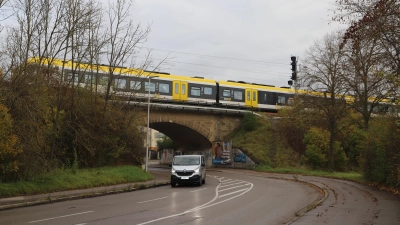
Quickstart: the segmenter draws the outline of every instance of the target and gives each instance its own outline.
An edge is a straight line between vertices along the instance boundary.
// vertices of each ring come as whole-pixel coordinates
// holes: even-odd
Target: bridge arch
[[[151,108],[149,120],[149,127],[158,131],[164,134],[180,145],[180,151],[203,151],[211,149],[213,141],[222,141],[234,130],[240,126],[244,111],[215,110],[211,108],[195,108],[183,106],[176,108],[172,108],[156,106],[157,107],[152,106]],[[147,126],[147,113],[145,123]]]
[[[183,151],[196,150],[206,150],[211,148],[212,142],[200,132],[195,130],[191,127],[186,126],[178,123],[172,122],[151,122],[149,127],[158,131],[164,134],[170,138],[175,142],[179,144],[180,148],[179,150]]]

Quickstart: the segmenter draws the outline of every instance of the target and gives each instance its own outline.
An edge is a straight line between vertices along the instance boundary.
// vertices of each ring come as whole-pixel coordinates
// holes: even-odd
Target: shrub
[[[245,131],[252,131],[257,129],[257,119],[255,115],[251,113],[246,113],[245,112],[244,117],[242,124]]]
[[[388,186],[395,187],[400,185],[400,152],[398,147],[400,144],[400,130],[393,119],[375,118],[370,124],[366,140],[363,145],[363,149],[361,161],[364,174],[366,180]]]
[[[329,135],[328,131],[320,129],[321,128],[312,127],[306,134],[304,138],[304,143],[306,144],[306,148],[305,155],[308,163],[313,169],[324,168],[326,167],[326,163],[328,162],[327,155],[328,150],[329,152]]]
[[[309,145],[307,145],[306,151],[305,153],[307,161],[309,164],[313,169],[317,169],[325,166],[328,160],[327,159],[326,154],[322,152],[322,149],[317,146],[313,144]]]
[[[11,117],[8,113],[6,107],[0,104],[0,176],[1,174],[0,180],[8,181],[9,180],[17,179],[18,176],[17,173],[19,169],[20,163],[18,160],[18,156],[23,152],[18,146],[18,137],[11,132],[12,128],[12,121]]]
[[[341,171],[345,171],[347,169],[348,159],[344,150],[340,143],[341,142],[335,142],[334,147],[334,162],[335,170]]]

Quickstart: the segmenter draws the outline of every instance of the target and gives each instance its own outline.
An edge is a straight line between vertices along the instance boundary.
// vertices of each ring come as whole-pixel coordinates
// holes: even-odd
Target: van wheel
[[[169,183],[171,184],[171,187],[175,187],[176,185],[176,183],[174,182]]]
[[[205,184],[206,181],[205,178],[202,180],[202,184]]]
[[[198,182],[198,186],[201,186],[202,184],[202,178],[200,177]]]

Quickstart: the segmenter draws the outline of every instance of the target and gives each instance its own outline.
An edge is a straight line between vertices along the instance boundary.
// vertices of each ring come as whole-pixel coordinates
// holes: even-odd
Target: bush
[[[307,148],[305,154],[308,163],[312,168],[313,169],[318,169],[322,167],[325,167],[328,160],[327,159],[326,154],[322,152],[322,149],[315,145],[311,144],[312,145],[307,145]]]
[[[255,115],[251,113],[245,113],[244,116],[243,122],[242,124],[245,131],[252,131],[257,129],[257,119]]]
[[[22,153],[22,151],[17,144],[19,140],[17,136],[12,133],[12,121],[11,116],[7,113],[8,109],[3,105],[0,104],[0,176],[0,181],[2,180],[6,181],[18,179],[18,174],[20,163],[18,160],[18,156]]]
[[[347,170],[348,161],[348,157],[347,157],[345,152],[343,148],[340,143],[341,142],[335,142],[334,147],[334,164],[335,170],[339,171],[343,171]]]
[[[304,143],[306,144],[306,148],[305,155],[308,163],[313,169],[324,168],[327,166],[328,159],[327,158],[327,154],[329,150],[329,135],[328,131],[320,129],[321,128],[312,127],[306,134],[304,138]]]
[[[400,144],[400,129],[396,126],[395,120],[380,118],[375,118],[370,124],[366,140],[363,145],[363,149],[361,161],[364,174],[366,180],[391,187],[400,187],[400,152],[398,147]]]
[[[359,129],[355,126],[351,126],[351,127],[341,134],[341,140],[342,146],[345,152],[348,159],[347,162],[347,170],[350,171],[358,170],[361,166],[360,165],[360,158],[361,154],[364,150],[364,149],[363,145],[366,140],[366,134],[364,130]]]

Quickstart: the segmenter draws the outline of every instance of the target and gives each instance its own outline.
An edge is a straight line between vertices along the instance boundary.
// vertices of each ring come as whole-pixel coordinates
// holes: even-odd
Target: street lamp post
[[[149,75],[148,80],[149,78],[148,87],[148,104],[147,121],[147,126],[146,149],[146,154],[145,169],[146,173],[148,170],[148,166],[149,148],[149,127],[150,109],[150,94],[151,82],[151,78],[156,78],[159,76],[154,76],[150,77]]]

